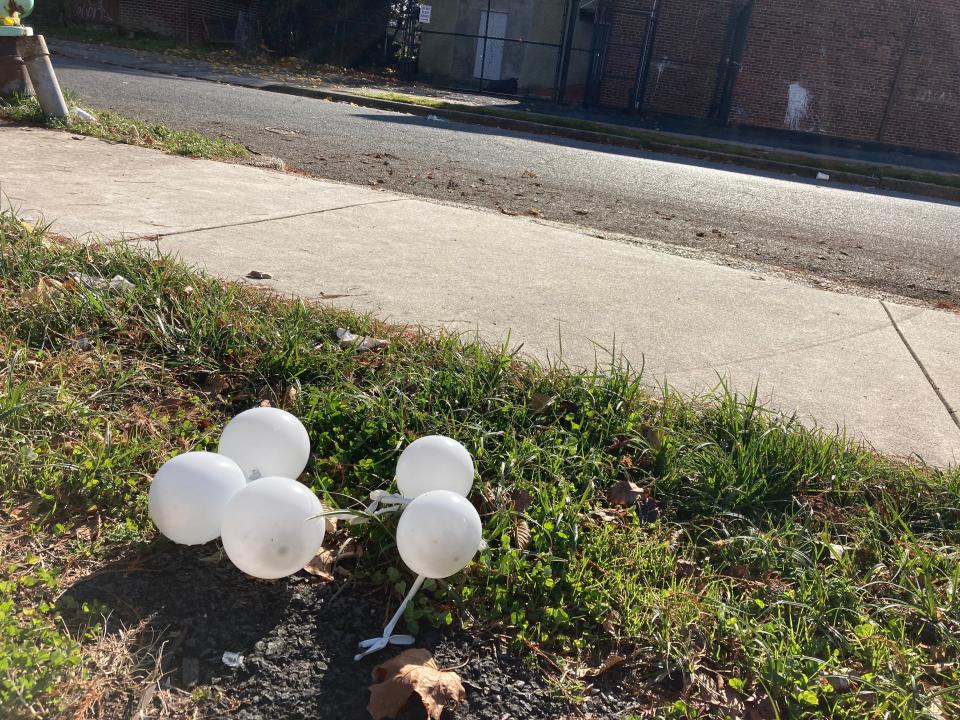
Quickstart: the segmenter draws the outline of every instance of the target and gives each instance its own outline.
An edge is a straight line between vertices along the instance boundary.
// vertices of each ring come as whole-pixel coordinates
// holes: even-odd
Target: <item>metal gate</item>
[[[588,105],[641,111],[659,4],[658,0],[654,0],[649,11],[640,10],[607,0],[600,0],[595,17],[593,46],[586,99]]]

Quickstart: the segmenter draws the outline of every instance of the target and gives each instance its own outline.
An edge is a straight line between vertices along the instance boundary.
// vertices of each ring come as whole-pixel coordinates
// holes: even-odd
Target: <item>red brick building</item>
[[[249,9],[253,3],[249,0],[73,0],[65,4],[65,19],[70,21],[113,26],[129,31],[146,31],[162,36],[174,37],[182,42],[190,43],[202,41],[204,34],[204,23],[215,32],[229,32],[229,26],[236,21],[238,12]],[[51,3],[46,9],[38,2],[38,10],[48,14],[54,11]]]
[[[754,126],[802,131],[849,139],[960,153],[960,2],[954,0],[611,0],[596,21],[605,24],[605,56],[595,76],[594,98],[598,105],[706,118]]]

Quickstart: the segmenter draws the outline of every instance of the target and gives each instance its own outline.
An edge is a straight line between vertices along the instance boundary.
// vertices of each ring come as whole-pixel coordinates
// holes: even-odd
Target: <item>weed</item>
[[[539,366],[470,338],[385,326],[371,318],[218,282],[165,257],[147,255],[129,247],[57,242],[6,212],[0,220],[0,499],[13,525],[48,549],[42,575],[24,554],[5,550],[5,569],[18,590],[0,609],[6,674],[0,674],[0,707],[53,712],[58,675],[80,673],[90,663],[77,653],[89,641],[62,633],[49,590],[72,582],[57,570],[87,566],[156,537],[144,510],[149,479],[163,460],[188,449],[212,449],[227,417],[265,399],[296,412],[309,430],[313,452],[304,480],[334,507],[355,507],[373,489],[390,487],[398,452],[414,437],[440,432],[461,440],[474,453],[479,474],[473,495],[482,512],[488,546],[466,570],[447,581],[429,583],[407,614],[410,626],[458,624],[504,633],[559,667],[589,662],[613,652],[625,655],[632,683],[662,700],[662,717],[776,716],[801,718],[950,717],[959,713],[960,471],[901,464],[759,406],[755,395],[739,396],[721,386],[714,395],[692,400],[669,390],[653,395],[629,367],[614,362],[586,373]],[[395,596],[404,593],[411,577],[397,562],[390,520],[356,527],[357,540],[366,548],[356,577]],[[659,520],[609,510],[606,492],[623,478],[648,488],[659,505]],[[335,339],[337,326],[391,338],[390,346],[371,354],[342,349]],[[73,273],[129,278],[130,291],[92,289],[71,279]]]
[[[250,156],[245,147],[237,143],[218,138],[209,138],[197,132],[174,130],[162,124],[133,119],[112,111],[98,110],[93,113],[98,121],[92,122],[74,118],[69,122],[47,119],[44,115],[35,96],[16,96],[6,105],[0,103],[0,119],[7,119],[16,123],[46,126],[55,129],[66,129],[74,133],[111,141],[157,149],[173,154],[199,158],[226,159],[242,159]]]

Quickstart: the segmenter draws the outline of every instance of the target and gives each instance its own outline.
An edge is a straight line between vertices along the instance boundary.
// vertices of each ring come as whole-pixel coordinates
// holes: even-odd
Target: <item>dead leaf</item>
[[[194,289],[192,286],[188,285],[183,288],[183,294],[188,296],[193,294],[194,293]]]
[[[641,488],[631,481],[627,480],[621,480],[614,484],[610,489],[608,495],[609,502],[613,505],[618,506],[629,507],[646,498],[649,494],[648,490]]]
[[[259,406],[262,407],[272,407],[271,401],[268,399],[264,399],[260,401]]]
[[[514,488],[507,492],[507,499],[515,512],[520,513],[524,513],[530,506],[532,502],[532,496],[528,491],[520,488]]]
[[[555,402],[555,397],[542,393],[535,393],[531,399],[531,408],[533,412],[539,414]]]
[[[528,523],[522,519],[514,525],[513,532],[515,544],[518,549],[525,550],[528,546],[531,540],[531,535]]]
[[[585,215],[589,214],[590,211],[587,209],[574,209],[574,212],[578,215]]]
[[[627,511],[608,508],[595,508],[592,513],[593,515],[603,522],[609,522],[623,524],[627,513]]]
[[[520,213],[508,209],[501,206],[500,205],[499,209],[501,213],[510,216],[516,216],[520,214]],[[470,187],[476,187],[474,184]]]
[[[602,627],[604,631],[613,636],[617,636],[619,627],[622,621],[620,614],[615,610],[610,610],[602,623]]]
[[[290,409],[295,406],[296,400],[298,393],[296,386],[292,385],[287,389],[284,399],[284,403],[285,408]]]
[[[750,567],[744,564],[737,564],[731,566],[724,571],[724,574],[735,579],[750,579],[751,576]]]
[[[306,572],[328,582],[334,582],[333,570],[336,560],[336,556],[334,552],[325,548],[321,548],[311,561],[303,568]]]
[[[382,720],[395,717],[406,704],[411,694],[415,692],[419,695],[430,720],[439,720],[445,708],[454,707],[465,699],[465,690],[459,676],[454,672],[444,672],[439,669],[431,653],[423,649],[411,649],[374,668],[372,673],[374,684],[369,687],[371,695],[367,709],[374,720]]]
[[[267,280],[272,279],[272,274],[265,272],[256,270],[252,270],[247,273],[246,277],[250,279],[261,280]]]
[[[63,284],[54,279],[42,277],[38,281],[36,287],[23,293],[20,298],[22,302],[33,304],[40,304],[63,292],[64,288]]]
[[[658,452],[662,445],[664,434],[662,428],[649,427],[644,432],[644,439],[652,451]]]
[[[620,665],[626,661],[626,657],[619,655],[610,655],[600,666],[593,668],[582,668],[577,672],[579,678],[590,678],[599,676]]]
[[[538,208],[532,207],[527,209],[526,214],[535,217],[541,217],[541,212]]]
[[[167,397],[158,401],[155,406],[158,409],[173,413],[183,410],[187,410],[192,407],[192,403],[189,398],[177,397]]]
[[[205,379],[203,386],[203,391],[210,394],[218,395],[230,387],[230,382],[224,375],[217,373],[212,373]]]

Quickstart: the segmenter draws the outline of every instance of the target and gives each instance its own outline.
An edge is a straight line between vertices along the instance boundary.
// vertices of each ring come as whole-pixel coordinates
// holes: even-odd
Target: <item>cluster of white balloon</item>
[[[226,556],[243,572],[261,579],[280,579],[301,570],[320,549],[325,535],[324,508],[314,492],[296,480],[307,464],[310,452],[309,436],[297,417],[278,408],[257,407],[233,417],[223,431],[217,452],[187,452],[167,461],[158,471],[149,489],[149,514],[162,534],[178,544],[200,545],[221,537]],[[470,453],[459,442],[443,436],[420,437],[405,448],[398,461],[396,475],[399,496],[377,491],[371,494],[372,503],[359,518],[402,510],[395,537],[401,559],[418,576],[381,637],[361,642],[357,659],[388,646],[412,644],[412,636],[392,634],[405,608],[427,578],[442,579],[461,571],[483,545],[480,516],[467,498],[472,486],[475,468]]]

